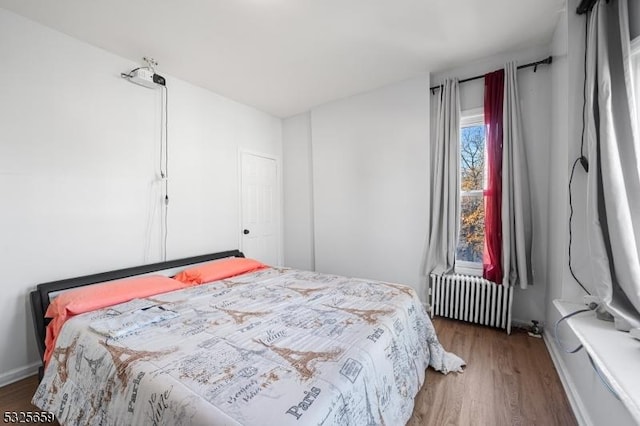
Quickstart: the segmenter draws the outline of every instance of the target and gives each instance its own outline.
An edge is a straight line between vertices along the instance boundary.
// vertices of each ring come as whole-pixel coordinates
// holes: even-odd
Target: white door
[[[258,260],[268,265],[275,266],[280,265],[278,253],[280,235],[279,230],[279,218],[280,206],[278,186],[277,163],[275,159],[248,153],[241,153],[241,248],[246,257]]]

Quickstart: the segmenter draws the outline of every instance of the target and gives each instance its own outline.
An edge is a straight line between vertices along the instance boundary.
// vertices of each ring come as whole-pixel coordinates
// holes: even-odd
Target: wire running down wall
[[[119,76],[122,71],[132,69],[136,64],[0,8],[0,39],[8,41],[0,43],[0,91],[2,98],[0,105],[0,196],[4,202],[0,214],[0,251],[6,266],[1,283],[0,311],[10,320],[0,324],[0,386],[34,373],[34,363],[38,358],[26,296],[36,283],[126,267],[144,262],[151,185],[157,186],[159,124],[161,120],[158,92],[129,84]],[[239,231],[239,202],[238,153],[240,149],[254,150],[278,157],[282,155],[281,119],[272,116],[181,80],[167,76],[171,86],[171,118],[168,131],[171,137],[171,204],[169,258],[185,257],[237,247]],[[152,238],[150,262],[159,261],[159,234],[156,226]],[[47,78],[42,78],[43,69],[47,70]]]

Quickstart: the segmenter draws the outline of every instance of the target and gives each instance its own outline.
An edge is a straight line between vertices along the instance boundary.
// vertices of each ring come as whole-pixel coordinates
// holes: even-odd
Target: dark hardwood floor
[[[495,426],[526,425],[577,425],[559,379],[543,341],[529,336],[524,331],[516,330],[509,336],[503,331],[451,320],[436,318],[434,322],[441,342],[448,351],[453,352],[465,359],[467,366],[464,373],[443,375],[431,369],[427,371],[425,385],[416,397],[413,415],[408,424],[412,426],[437,425],[491,425]],[[38,411],[29,403],[37,385],[37,378],[33,376],[0,389],[0,412],[21,411]]]

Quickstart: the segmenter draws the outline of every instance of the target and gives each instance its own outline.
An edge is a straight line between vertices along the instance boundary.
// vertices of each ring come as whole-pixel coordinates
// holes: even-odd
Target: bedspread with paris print
[[[415,396],[422,386],[428,364],[441,372],[460,371],[463,360],[443,349],[419,299],[411,288],[402,285],[287,269],[270,268],[256,272],[106,308],[71,318],[64,326],[43,379],[33,398],[33,403],[41,409],[53,412],[61,424],[114,425],[323,425],[404,424],[412,414]],[[129,317],[152,306],[177,313],[161,321],[147,322],[123,335],[96,333],[91,325],[122,315]]]

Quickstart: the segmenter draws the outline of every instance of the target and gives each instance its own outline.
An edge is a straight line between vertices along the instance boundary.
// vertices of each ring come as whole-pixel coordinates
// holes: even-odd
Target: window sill
[[[637,355],[640,351],[640,342],[632,337],[627,333],[615,330],[613,323],[599,320],[595,317],[595,312],[585,312],[565,320],[566,324],[562,324],[558,327],[569,326],[602,374],[603,378],[608,381],[613,390],[620,396],[620,400],[628,410],[633,419],[640,425],[640,383],[638,379],[640,375],[640,359]],[[562,316],[586,308],[583,304],[559,300],[554,300],[554,304]]]
[[[455,274],[475,276],[482,277],[483,273],[483,269],[482,264],[478,263],[469,262],[463,261],[457,261],[454,270]]]

